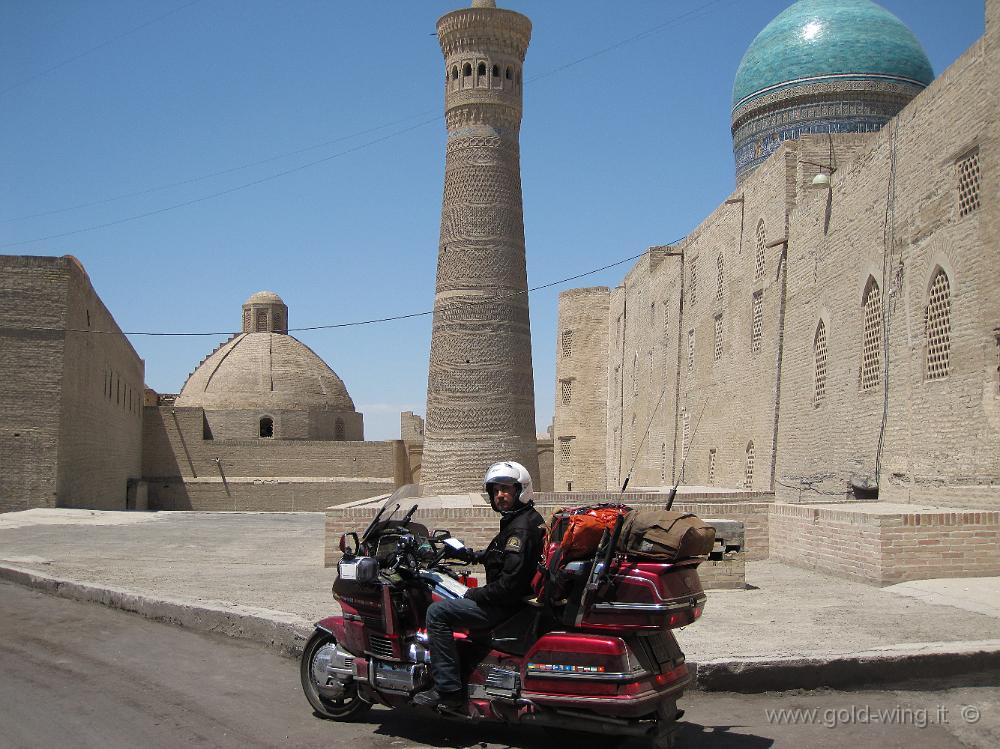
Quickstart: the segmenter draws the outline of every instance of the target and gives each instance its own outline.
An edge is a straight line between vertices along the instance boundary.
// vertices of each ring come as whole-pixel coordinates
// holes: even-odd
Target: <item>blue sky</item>
[[[216,332],[238,329],[242,300],[261,288],[278,292],[289,307],[292,328],[416,313],[432,307],[444,164],[443,61],[433,33],[437,17],[466,3],[435,0],[298,1],[176,0],[2,0],[0,15],[0,254],[77,255],[123,331]],[[525,67],[525,113],[520,140],[529,285],[539,285],[597,268],[679,238],[696,226],[734,188],[729,113],[733,77],[746,46],[788,0],[513,0],[498,3],[529,15],[535,28]],[[397,438],[399,410],[424,411],[430,317],[406,321],[295,334],[337,370],[365,418],[368,439]],[[984,33],[982,0],[887,0],[882,3],[914,30],[938,74]],[[627,265],[531,295],[537,422],[542,433],[553,413],[557,294],[562,288],[619,283]],[[224,336],[129,337],[146,364],[146,384],[161,392],[177,392],[193,368]]]

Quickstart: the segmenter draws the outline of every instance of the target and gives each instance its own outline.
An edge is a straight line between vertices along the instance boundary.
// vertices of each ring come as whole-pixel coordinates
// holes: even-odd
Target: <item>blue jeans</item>
[[[431,653],[431,672],[438,692],[457,692],[463,688],[460,660],[453,636],[454,629],[466,628],[472,630],[490,630],[499,623],[510,616],[512,612],[506,610],[484,609],[470,599],[458,598],[433,603],[427,610],[426,623]]]

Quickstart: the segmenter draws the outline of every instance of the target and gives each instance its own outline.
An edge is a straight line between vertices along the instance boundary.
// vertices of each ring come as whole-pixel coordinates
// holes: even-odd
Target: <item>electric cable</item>
[[[196,198],[107,222],[40,237],[0,244],[0,250],[95,231],[157,215],[233,193],[310,168],[347,154],[356,152],[443,119],[443,115],[437,115],[414,125],[362,144],[356,147],[245,183]],[[50,215],[105,204],[129,197],[134,197],[223,175],[291,156],[365,134],[384,129],[392,124],[384,124],[352,134],[267,158],[199,176],[82,204],[1,220],[0,224]],[[595,52],[527,79],[529,83],[549,77],[594,58],[641,40],[673,25],[703,14],[715,5],[736,0],[710,0],[701,6]],[[391,123],[405,122],[422,115],[413,115]],[[186,5],[178,7],[173,13],[201,0],[194,0]],[[149,25],[170,13],[144,24]],[[111,43],[119,36],[93,49]]]
[[[82,52],[61,61],[39,72],[17,82],[0,91],[0,97],[28,83],[108,46],[115,42],[150,26],[178,12],[196,4],[202,0],[191,0],[124,32]]]
[[[624,258],[597,268],[502,296],[491,296],[487,298],[470,300],[456,300],[429,310],[371,319],[291,328],[286,329],[287,333],[326,330],[371,325],[429,316],[439,312],[443,314],[451,313],[455,309],[509,300],[595,274],[639,259],[649,252],[648,248],[641,253]],[[2,329],[9,330],[45,332],[103,334],[132,336],[175,337],[231,336],[239,334],[232,331],[187,332],[98,330],[71,328],[57,328],[37,326],[16,326]],[[671,245],[683,240],[682,236],[670,243]]]

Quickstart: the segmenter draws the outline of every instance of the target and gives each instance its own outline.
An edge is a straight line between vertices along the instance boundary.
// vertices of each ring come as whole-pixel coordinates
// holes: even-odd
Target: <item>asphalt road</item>
[[[552,748],[552,737],[538,730],[462,724],[431,717],[426,712],[374,709],[362,723],[341,724],[315,719],[299,688],[297,663],[241,641],[187,631],[95,605],[54,598],[7,583],[0,583],[0,747],[82,747],[159,749],[169,747],[373,747],[391,749],[422,747],[495,749],[499,747]],[[995,679],[984,679],[982,686],[935,690],[776,693],[757,695],[687,694],[681,704],[687,711],[679,745],[709,749],[763,749],[767,747],[899,747],[907,749],[1000,746],[1000,690]],[[777,714],[772,711],[798,708],[807,712]],[[623,747],[637,749],[644,743],[633,739]]]

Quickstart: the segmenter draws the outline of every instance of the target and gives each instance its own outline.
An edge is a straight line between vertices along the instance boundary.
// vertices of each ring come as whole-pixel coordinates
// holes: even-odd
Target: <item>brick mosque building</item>
[[[897,529],[924,523],[923,550],[941,574],[974,574],[947,560],[965,553],[932,545],[975,535],[981,538],[979,570],[1000,550],[1000,246],[998,231],[998,88],[1000,77],[1000,1],[986,0],[986,34],[935,80],[920,44],[899,19],[869,0],[799,0],[775,18],[752,42],[735,76],[732,119],[737,188],[681,242],[650,248],[616,287],[569,289],[559,299],[555,420],[555,489],[612,490],[633,470],[631,485],[654,488],[674,484],[771,494],[776,504],[760,511],[772,538],[796,539],[777,553],[843,574],[864,559],[876,566],[861,576],[879,581],[900,579],[883,553]],[[826,504],[878,498],[875,504]]]

